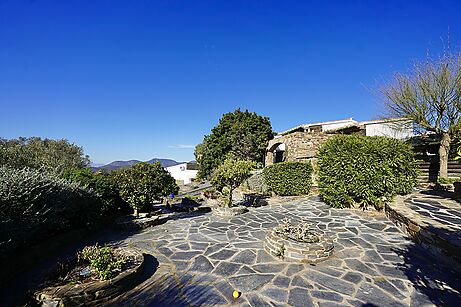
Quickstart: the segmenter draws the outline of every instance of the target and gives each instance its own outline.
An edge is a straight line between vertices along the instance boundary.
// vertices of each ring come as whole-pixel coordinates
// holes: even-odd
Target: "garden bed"
[[[77,265],[77,259],[73,258],[62,264],[58,265],[55,274],[51,275],[49,279],[45,284],[45,288],[35,292],[34,297],[37,303],[42,306],[69,306],[84,305],[88,306],[97,305],[108,301],[114,298],[135,286],[143,269],[144,263],[144,255],[136,250],[129,248],[121,248],[116,250],[117,253],[123,255],[127,260],[119,273],[110,279],[101,281],[90,274],[87,276],[81,277],[83,271],[89,269],[85,267]]]

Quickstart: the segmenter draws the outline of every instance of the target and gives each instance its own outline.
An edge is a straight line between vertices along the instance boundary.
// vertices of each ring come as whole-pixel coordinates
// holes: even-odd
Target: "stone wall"
[[[284,161],[290,162],[299,161],[309,161],[316,157],[319,146],[325,142],[329,138],[334,135],[320,132],[303,132],[299,131],[297,132],[293,132],[274,139],[269,142],[266,153],[265,165],[273,164],[273,152],[279,144],[285,144],[285,150]]]

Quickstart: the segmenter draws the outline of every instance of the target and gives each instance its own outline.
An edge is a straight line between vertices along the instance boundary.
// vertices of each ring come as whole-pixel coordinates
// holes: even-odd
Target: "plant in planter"
[[[212,178],[211,183],[216,189],[226,196],[225,206],[232,207],[232,194],[234,190],[238,187],[247,179],[251,176],[251,171],[256,165],[256,163],[252,161],[242,160],[237,160],[232,158],[228,158],[217,168]]]
[[[126,261],[125,257],[116,255],[111,247],[106,245],[102,247],[96,244],[92,246],[87,246],[78,254],[78,258],[89,262],[91,267],[97,274],[100,280],[107,280],[111,278],[116,272],[121,270],[122,266]]]
[[[310,224],[304,221],[302,221],[297,224],[292,224],[289,219],[285,218],[279,226],[275,228],[275,233],[282,236],[286,237],[299,242],[314,243],[319,241],[319,236],[314,232],[310,228]]]

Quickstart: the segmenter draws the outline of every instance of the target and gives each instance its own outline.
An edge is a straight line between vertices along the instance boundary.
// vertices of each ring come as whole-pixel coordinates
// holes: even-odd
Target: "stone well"
[[[319,235],[319,241],[311,243],[300,242],[279,234],[273,229],[267,233],[264,247],[267,252],[273,256],[282,258],[286,260],[297,261],[304,263],[316,263],[325,260],[333,254],[334,244],[332,239],[324,235]]]

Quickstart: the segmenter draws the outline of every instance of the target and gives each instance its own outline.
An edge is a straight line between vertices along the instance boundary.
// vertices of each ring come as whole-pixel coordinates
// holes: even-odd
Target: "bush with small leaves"
[[[285,196],[308,195],[312,184],[312,165],[308,162],[282,162],[280,163],[272,164],[263,169],[263,174],[265,182],[271,191],[278,195]]]
[[[403,141],[391,138],[377,136],[369,137],[354,135],[339,135],[330,139],[321,146],[318,153],[318,165],[319,193],[324,201],[334,207],[341,208],[359,206],[365,208],[373,206],[380,210],[386,201],[390,201],[395,195],[409,193],[417,181],[418,169],[411,146]]]
[[[223,193],[227,194],[227,198],[226,205],[230,208],[232,205],[232,194],[234,190],[238,187],[251,175],[251,171],[255,168],[256,164],[255,162],[246,160],[237,160],[232,158],[228,158],[219,166],[214,173],[212,178],[211,183],[217,190]]]

